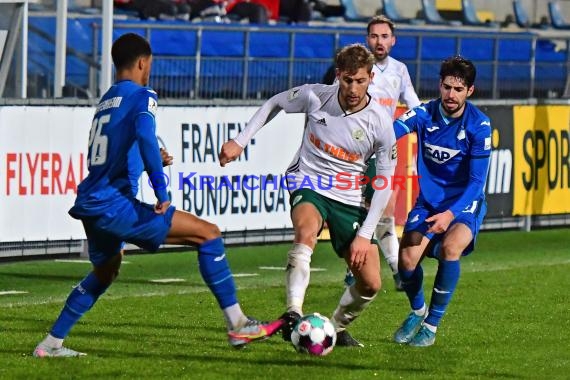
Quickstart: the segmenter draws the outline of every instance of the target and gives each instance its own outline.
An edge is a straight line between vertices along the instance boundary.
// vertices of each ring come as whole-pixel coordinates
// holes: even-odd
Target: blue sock
[[[452,261],[440,260],[434,284],[428,315],[425,322],[433,326],[437,326],[443,316],[452,297],[460,276],[460,261],[458,260]]]
[[[58,318],[52,327],[50,334],[55,337],[62,339],[66,337],[71,329],[76,323],[95,303],[100,296],[105,292],[108,287],[101,284],[92,271],[73,289],[67,299],[63,309]]]
[[[400,277],[402,281],[402,284],[410,303],[410,305],[413,310],[418,310],[422,308],[425,304],[425,300],[423,290],[423,270],[419,263],[413,271],[399,270]]]
[[[222,237],[203,242],[198,248],[198,259],[200,272],[203,279],[213,293],[217,300],[221,309],[231,306],[239,302],[237,300],[236,289],[232,274],[225,256],[225,251]]]

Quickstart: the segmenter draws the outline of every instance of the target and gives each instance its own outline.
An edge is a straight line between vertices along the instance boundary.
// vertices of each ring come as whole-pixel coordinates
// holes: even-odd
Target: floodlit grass
[[[529,232],[487,232],[480,235],[476,252],[462,260],[462,275],[457,291],[438,332],[436,344],[428,348],[414,348],[391,343],[391,336],[409,310],[404,294],[394,291],[390,273],[383,268],[384,288],[368,310],[351,327],[352,334],[367,345],[361,349],[336,348],[328,357],[320,358],[298,354],[278,336],[264,342],[252,344],[244,350],[235,350],[226,343],[223,319],[213,297],[204,286],[198,273],[195,252],[148,255],[126,255],[120,278],[71,332],[66,345],[89,354],[84,358],[38,360],[31,356],[32,350],[50,328],[72,286],[88,272],[89,264],[61,263],[51,260],[0,264],[0,291],[15,290],[29,293],[0,296],[0,379],[70,378],[191,379],[429,379],[503,378],[508,379],[567,379],[570,372],[570,300],[570,228]],[[241,304],[246,313],[261,319],[277,318],[284,310],[284,273],[280,270],[261,270],[259,266],[284,267],[288,245],[229,248],[228,253],[234,274],[258,274],[254,276],[236,278]],[[342,292],[344,265],[333,253],[328,242],[321,242],[313,257],[312,267],[327,269],[313,272],[305,306],[305,312],[317,311],[330,316]],[[424,262],[426,285],[431,289],[435,271],[435,260]],[[186,281],[162,285],[149,279],[181,278]]]

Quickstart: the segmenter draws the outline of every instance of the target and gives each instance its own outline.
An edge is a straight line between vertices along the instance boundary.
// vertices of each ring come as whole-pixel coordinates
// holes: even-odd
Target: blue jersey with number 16
[[[484,191],[491,149],[491,127],[489,118],[470,102],[466,102],[463,114],[457,118],[446,117],[442,111],[441,100],[437,99],[409,110],[393,123],[397,138],[416,131],[418,140],[418,154],[417,161],[420,189],[418,202],[422,202],[435,211],[440,212],[451,210],[456,215],[484,200]]]
[[[155,114],[157,107],[157,95],[151,88],[141,86],[131,81],[126,80],[115,83],[101,99],[97,107],[90,131],[87,157],[89,174],[78,187],[78,192],[75,204],[69,212],[75,218],[95,216],[112,213],[120,199],[130,200],[135,198],[138,191],[138,180],[144,169],[153,180],[155,194],[160,202],[168,201],[162,169],[162,161],[155,131]]]

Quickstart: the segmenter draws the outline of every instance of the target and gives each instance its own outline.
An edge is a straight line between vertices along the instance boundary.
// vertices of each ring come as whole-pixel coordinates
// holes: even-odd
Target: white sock
[[[224,316],[228,330],[236,329],[244,325],[247,320],[247,318],[241,309],[240,305],[241,304],[237,303],[233,305],[223,309]]]
[[[424,304],[421,308],[417,310],[413,310],[414,313],[419,316],[424,316],[426,313],[426,309],[427,307],[425,303]]]
[[[361,296],[354,285],[345,289],[345,290],[340,300],[336,310],[335,310],[331,319],[335,327],[337,332],[345,330],[347,326],[355,320],[360,314],[372,301],[376,295],[369,297]]]
[[[303,316],[302,309],[306,290],[309,284],[310,276],[310,264],[313,251],[309,246],[299,243],[294,243],[292,248],[288,253],[288,262],[286,274],[286,284],[287,306],[287,310],[296,312]]]
[[[395,221],[394,217],[388,217],[386,218],[381,218],[376,229],[376,236],[378,240],[379,246],[382,253],[391,269],[393,274],[398,273],[398,255],[399,245],[395,225]]]
[[[50,334],[46,335],[48,336],[41,342],[45,345],[52,348],[61,348],[63,343],[63,341],[64,339],[54,337]]]
[[[437,326],[434,326],[424,322],[423,325],[429,330],[434,333],[436,333],[437,329]]]

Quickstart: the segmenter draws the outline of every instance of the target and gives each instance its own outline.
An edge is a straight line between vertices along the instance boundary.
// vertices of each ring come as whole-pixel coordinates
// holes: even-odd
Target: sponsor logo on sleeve
[[[391,149],[391,158],[392,160],[396,160],[397,158],[397,144],[394,144]]]
[[[300,93],[300,89],[298,88],[297,88],[290,90],[290,91],[288,95],[288,101],[292,101],[298,97]]]
[[[491,137],[487,137],[486,139],[485,137],[484,144],[484,150],[490,150],[491,148],[491,141],[492,141]]]
[[[403,122],[404,122],[417,114],[416,113],[414,110],[415,109],[410,109],[401,116],[400,116],[399,120]]]
[[[156,100],[154,98],[150,97],[148,99],[148,111],[154,115],[156,114],[157,108],[158,105]]]

